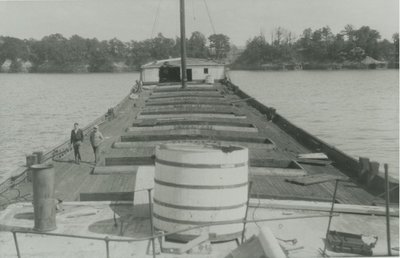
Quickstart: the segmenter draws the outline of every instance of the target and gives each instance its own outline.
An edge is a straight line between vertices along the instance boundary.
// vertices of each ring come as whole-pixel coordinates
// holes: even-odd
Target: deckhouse
[[[144,84],[166,83],[171,82],[177,82],[181,81],[181,58],[175,58],[171,59],[159,60],[152,62],[146,64],[141,67],[141,79]],[[218,63],[212,60],[191,58],[186,58],[186,77],[188,82],[193,81],[197,82],[212,81],[217,80],[224,79],[225,73],[224,64]]]

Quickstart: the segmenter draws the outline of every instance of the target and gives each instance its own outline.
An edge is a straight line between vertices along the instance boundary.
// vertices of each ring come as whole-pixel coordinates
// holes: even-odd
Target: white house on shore
[[[145,64],[141,68],[141,79],[144,85],[145,84],[166,83],[171,82],[177,82],[181,81],[181,58],[174,58],[170,59],[160,60]],[[188,82],[192,81],[201,82],[212,80],[219,80],[225,78],[225,65],[216,62],[212,60],[191,58],[186,58],[186,70],[187,78],[186,76]]]

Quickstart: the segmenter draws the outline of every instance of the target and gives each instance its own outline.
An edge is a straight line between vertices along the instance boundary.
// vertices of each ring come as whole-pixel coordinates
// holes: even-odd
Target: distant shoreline
[[[399,69],[399,63],[374,63],[352,62],[346,62],[342,63],[270,63],[259,65],[245,65],[235,64],[231,65],[230,70],[245,70],[266,71],[279,71],[302,70],[374,70]]]
[[[187,42],[187,57],[205,59],[211,59],[226,63],[231,70],[325,70],[398,68],[399,58],[398,48],[399,40],[399,33],[393,34],[392,41],[382,40],[379,32],[367,26],[363,26],[357,29],[348,24],[341,32],[334,34],[328,26],[315,30],[309,28],[304,30],[303,34],[297,38],[283,28],[279,27],[273,32],[270,42],[262,35],[256,36],[249,40],[244,48],[231,44],[227,35],[221,34],[213,34],[208,37],[197,31],[193,32]],[[140,41],[122,42],[116,38],[101,41],[95,38],[83,38],[77,35],[66,38],[58,33],[43,37],[41,40],[29,39],[21,39],[4,36],[0,36],[0,72],[7,73],[108,73],[131,72],[140,70],[141,65],[156,60],[161,60],[180,56],[180,39],[168,38],[159,33],[156,37]]]
[[[399,68],[398,63],[397,66],[377,67],[372,67],[356,65],[352,65],[322,64],[317,64],[310,66],[299,66],[301,67],[290,65],[282,65],[260,66],[245,67],[241,66],[237,67],[230,67],[228,66],[230,70],[235,71],[336,71],[359,70],[398,70]],[[141,70],[132,68],[130,69],[122,69],[110,71],[93,72],[87,71],[68,71],[62,70],[40,71],[14,71],[10,72],[0,71],[0,74],[105,74],[103,73],[110,74],[128,73],[137,72]]]
[[[397,70],[399,69],[398,65],[397,67],[373,68],[363,67],[341,67],[325,65],[315,67],[311,68],[305,68],[279,67],[266,68],[262,67],[239,67],[231,68],[232,71],[339,71],[358,70]]]

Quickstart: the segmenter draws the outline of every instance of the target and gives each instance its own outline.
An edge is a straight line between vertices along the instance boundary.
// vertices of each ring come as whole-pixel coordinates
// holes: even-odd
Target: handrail
[[[18,242],[16,236],[17,233],[30,234],[44,235],[53,236],[67,237],[85,239],[105,241],[108,246],[108,242],[121,242],[130,243],[135,242],[146,241],[154,239],[184,232],[200,228],[213,226],[220,225],[226,225],[242,223],[254,223],[271,221],[284,220],[301,219],[321,217],[327,217],[330,215],[323,215],[320,214],[316,215],[296,216],[275,218],[263,219],[253,219],[249,220],[243,219],[224,221],[219,222],[205,223],[205,224],[188,227],[187,228],[165,233],[161,232],[150,236],[138,238],[122,239],[118,239],[110,238],[107,236],[103,238],[99,237],[95,237],[76,235],[70,234],[54,233],[42,232],[38,232],[26,230],[10,230],[9,232],[13,233],[16,247],[17,251],[18,258],[22,258],[21,257],[19,250]],[[107,247],[107,258],[109,258],[109,250]]]
[[[44,162],[55,157],[56,156],[62,155],[72,150],[73,149],[69,147],[69,140],[67,140],[53,148],[47,152],[43,154],[42,161],[43,162]],[[91,130],[94,125],[98,125],[104,123],[107,119],[108,112],[106,112],[93,121],[87,125],[82,129],[84,135],[87,135]],[[113,107],[114,112],[117,113],[121,110],[122,107],[129,98],[129,94],[123,98],[117,105]],[[61,150],[61,152],[58,151]]]
[[[282,220],[301,219],[319,217],[325,217],[329,215],[319,215],[295,216],[279,218],[260,219],[256,219],[248,220],[246,217],[242,219],[223,221],[216,222],[206,223],[200,225],[192,226],[186,228],[165,233],[161,231],[154,235],[154,229],[152,220],[153,216],[152,200],[151,196],[151,192],[154,188],[144,188],[142,189],[134,190],[133,192],[147,191],[148,193],[149,208],[151,221],[150,225],[151,235],[146,237],[134,238],[125,238],[121,239],[111,238],[108,236],[102,237],[86,236],[71,234],[40,232],[29,230],[23,230],[13,229],[9,231],[13,234],[14,241],[18,258],[21,258],[17,236],[17,233],[26,234],[32,234],[54,236],[75,238],[82,239],[87,239],[101,241],[105,241],[106,247],[106,257],[110,258],[109,242],[123,242],[127,243],[145,241],[152,240],[153,257],[156,257],[155,244],[155,239],[196,229],[218,225],[225,225],[243,223],[253,223],[271,221]]]
[[[273,123],[296,140],[309,149],[314,151],[323,152],[333,161],[333,166],[334,166],[344,171],[347,176],[358,179],[359,163],[354,157],[350,156],[334,146],[329,144],[292,123],[277,112],[271,107],[266,106],[257,100],[255,99],[248,99],[248,103],[262,114],[266,115],[268,119],[271,119]],[[384,176],[382,171],[381,171],[373,178],[374,182],[369,184],[361,183],[357,183],[370,193],[374,195],[384,192]],[[242,90],[236,85],[230,81],[225,80],[221,82],[242,99],[250,98],[252,97]],[[399,185],[399,180],[393,177],[389,176],[390,182],[390,187],[392,188]],[[391,198],[395,203],[399,203],[398,191],[396,187],[395,191],[391,193]]]
[[[40,232],[28,230],[11,230],[8,232],[43,235],[56,236],[66,237],[87,239],[94,240],[105,240],[107,237],[109,241],[118,242],[127,242],[127,243],[144,241],[172,235],[192,230],[206,227],[224,225],[228,225],[242,223],[251,223],[266,222],[282,220],[303,219],[310,218],[325,217],[329,217],[329,215],[316,214],[318,215],[293,216],[289,217],[285,217],[262,219],[240,219],[224,221],[216,222],[212,222],[194,226],[188,227],[187,228],[169,232],[160,232],[156,234],[145,237],[135,238],[111,238],[107,236],[102,238],[103,237],[94,237],[78,235],[70,234],[54,233],[44,232]],[[338,216],[334,214],[333,216]]]
[[[59,144],[54,147],[50,148],[50,150],[44,153],[42,157],[42,162],[45,162],[56,157],[62,156],[71,151],[73,149],[69,145],[69,140],[66,140],[60,144]],[[0,194],[6,191],[13,186],[18,184],[23,181],[26,177],[26,172],[29,168],[27,166],[24,171],[21,171],[18,175],[9,177],[2,182],[0,182]],[[91,128],[95,125],[101,124],[107,120],[107,112],[106,112],[83,128],[83,132],[86,136],[89,133]],[[116,105],[113,107],[114,113],[119,113],[123,106],[129,98],[129,93]],[[17,171],[19,168],[13,171]]]

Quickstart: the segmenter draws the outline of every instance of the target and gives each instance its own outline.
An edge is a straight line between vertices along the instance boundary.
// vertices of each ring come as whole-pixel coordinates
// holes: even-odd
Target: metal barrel
[[[28,182],[31,182],[32,180],[32,170],[30,169],[32,165],[34,165],[38,163],[37,159],[37,155],[31,154],[33,155],[30,155],[26,156],[26,166],[28,167],[27,174],[27,178]]]
[[[37,151],[32,153],[34,154],[32,155],[36,155],[37,159],[37,163],[39,164],[43,162],[43,151]]]
[[[37,156],[32,154],[33,155],[27,155],[26,158],[26,165],[28,168],[32,166],[33,165],[38,163],[37,160]]]
[[[180,143],[160,145],[156,149],[155,186],[154,191],[154,225],[156,229],[167,232],[171,232],[205,224],[244,219],[246,211],[248,184],[248,149],[237,146],[224,147],[213,145]],[[242,223],[224,225],[215,225],[195,229],[179,234],[170,235],[170,239],[181,241],[189,241],[204,233],[208,233],[212,242],[231,240],[240,236],[243,227]]]
[[[53,164],[38,164],[30,166],[32,170],[33,192],[34,220],[34,230],[43,232],[47,231],[51,231],[56,229],[56,206],[54,196],[54,184],[55,178]]]

